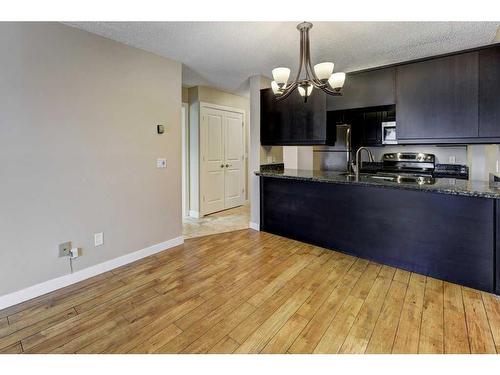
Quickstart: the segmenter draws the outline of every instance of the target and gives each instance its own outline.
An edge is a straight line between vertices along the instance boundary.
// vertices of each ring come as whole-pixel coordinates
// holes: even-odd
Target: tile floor
[[[237,230],[246,229],[249,227],[250,215],[249,204],[211,214],[199,219],[188,217],[183,219],[183,234],[185,238],[192,238]]]

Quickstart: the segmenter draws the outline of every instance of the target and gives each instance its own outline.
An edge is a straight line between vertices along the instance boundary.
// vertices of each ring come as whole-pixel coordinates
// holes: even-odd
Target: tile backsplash
[[[426,145],[392,145],[381,147],[369,147],[373,154],[376,161],[381,161],[383,153],[398,152],[416,152],[431,153],[435,155],[437,164],[454,164],[467,165],[469,169],[469,178],[472,180],[487,181],[490,173],[500,174],[499,168],[500,152],[500,145],[460,145],[448,146]],[[307,167],[309,160],[313,160],[313,146],[290,146],[289,149],[297,149],[293,154],[295,158],[292,166],[286,166],[287,162],[283,156],[283,147],[273,147],[273,150],[269,149],[265,150],[264,156],[261,160],[261,164],[276,163],[280,163],[285,162],[285,167],[290,168],[295,168],[312,169],[313,167]],[[272,154],[272,158],[268,157]]]
[[[435,155],[437,164],[456,164],[467,165],[469,168],[469,178],[472,180],[487,181],[489,177],[489,173],[499,173],[500,145],[470,145],[448,146],[424,145],[393,145],[395,146],[375,147],[370,147],[376,161],[379,161],[384,153],[393,152],[418,152],[431,153]]]

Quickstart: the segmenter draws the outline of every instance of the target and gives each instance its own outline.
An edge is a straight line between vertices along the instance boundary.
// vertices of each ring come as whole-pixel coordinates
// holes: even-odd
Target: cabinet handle
[[[225,167],[227,168],[231,166],[232,165],[226,164]]]
[[[224,168],[224,164],[221,164],[220,167],[223,168]]]

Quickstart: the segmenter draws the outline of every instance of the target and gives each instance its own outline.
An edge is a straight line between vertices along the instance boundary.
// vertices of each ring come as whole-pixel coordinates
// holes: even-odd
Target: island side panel
[[[495,271],[496,275],[495,280],[495,293],[500,296],[500,200],[495,200],[496,210],[495,214],[496,222],[496,230],[494,238],[495,238]]]
[[[261,230],[347,253],[411,271],[487,291],[494,291],[494,232],[495,228],[494,211],[495,199],[468,197],[428,192],[421,192],[391,188],[348,185],[267,177],[261,177]]]

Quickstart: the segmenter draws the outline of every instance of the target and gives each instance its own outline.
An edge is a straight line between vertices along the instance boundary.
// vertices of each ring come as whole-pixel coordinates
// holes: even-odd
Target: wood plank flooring
[[[185,244],[66,288],[0,311],[0,353],[432,353],[500,353],[500,300],[497,296],[273,235],[248,229],[186,240]]]

